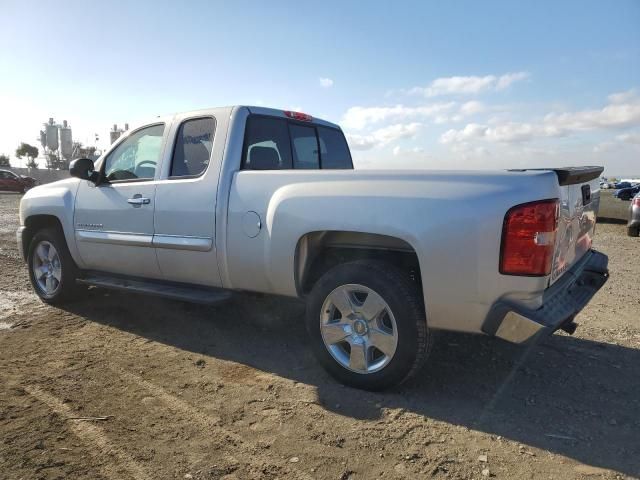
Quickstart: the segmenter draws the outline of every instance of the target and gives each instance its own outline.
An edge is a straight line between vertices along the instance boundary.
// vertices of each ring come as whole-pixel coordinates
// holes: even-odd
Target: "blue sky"
[[[125,2],[0,0],[0,152],[12,153],[20,140],[34,143],[40,126],[51,116],[71,122],[75,139],[89,144],[95,131],[106,141],[112,123],[136,122],[163,113],[230,104],[252,104],[297,109],[342,124],[348,136],[358,168],[501,168],[577,164],[604,164],[611,175],[640,175],[640,1],[400,2],[187,1],[183,2],[153,1]]]

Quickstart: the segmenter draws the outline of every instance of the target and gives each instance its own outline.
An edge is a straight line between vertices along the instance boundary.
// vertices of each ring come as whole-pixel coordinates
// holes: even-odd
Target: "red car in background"
[[[34,178],[25,176],[18,175],[8,170],[0,170],[0,191],[4,191],[25,192],[36,185],[36,181]]]

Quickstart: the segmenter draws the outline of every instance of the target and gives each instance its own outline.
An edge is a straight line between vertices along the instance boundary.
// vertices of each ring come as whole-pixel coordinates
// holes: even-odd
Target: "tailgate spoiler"
[[[571,167],[530,169],[531,170],[550,170],[555,172],[558,178],[559,185],[564,186],[584,183],[599,177],[604,170],[604,167],[598,166],[586,166],[582,167]]]
[[[583,167],[568,167],[556,169],[552,169],[557,175],[560,186],[570,185],[584,183],[599,177],[604,170],[604,167],[598,166],[587,166]]]

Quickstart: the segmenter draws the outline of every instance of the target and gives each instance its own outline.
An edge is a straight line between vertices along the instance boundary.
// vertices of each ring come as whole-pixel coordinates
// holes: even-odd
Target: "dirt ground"
[[[373,394],[342,387],[326,375],[311,355],[301,319],[305,307],[296,301],[240,294],[224,305],[213,308],[92,289],[84,299],[62,309],[45,306],[31,292],[24,263],[20,261],[14,239],[19,196],[0,193],[0,479],[250,479],[254,478],[343,479],[397,478],[510,479],[639,478],[640,469],[640,239],[626,237],[624,225],[598,224],[596,246],[610,256],[611,279],[576,320],[580,325],[575,335],[557,334],[528,349],[477,336],[438,333],[431,358],[417,379],[392,392]]]

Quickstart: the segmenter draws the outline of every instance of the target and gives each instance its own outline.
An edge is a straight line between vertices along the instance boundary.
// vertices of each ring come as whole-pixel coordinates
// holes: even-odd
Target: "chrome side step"
[[[189,302],[211,305],[227,300],[231,297],[232,292],[228,290],[172,283],[165,283],[158,281],[154,281],[116,276],[112,276],[108,274],[91,272],[76,280],[79,283],[98,287],[156,296]]]

